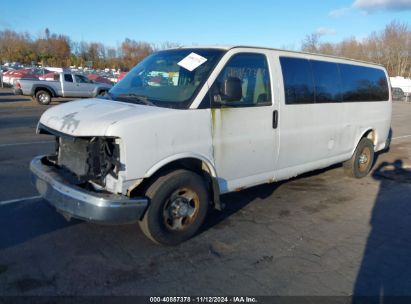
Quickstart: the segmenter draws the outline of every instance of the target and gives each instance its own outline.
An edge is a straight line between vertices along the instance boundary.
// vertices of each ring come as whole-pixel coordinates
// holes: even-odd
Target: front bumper
[[[136,198],[132,198],[122,195],[102,193],[87,190],[70,183],[62,177],[57,168],[49,164],[45,156],[38,156],[33,159],[30,164],[30,168],[33,182],[41,196],[64,215],[88,221],[106,224],[123,224],[136,222],[141,219],[148,205],[148,199],[144,197]]]

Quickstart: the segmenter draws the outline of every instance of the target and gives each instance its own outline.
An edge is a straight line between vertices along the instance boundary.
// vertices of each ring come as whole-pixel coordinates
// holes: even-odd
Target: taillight
[[[21,89],[21,85],[19,81],[16,81],[16,87],[17,89]]]

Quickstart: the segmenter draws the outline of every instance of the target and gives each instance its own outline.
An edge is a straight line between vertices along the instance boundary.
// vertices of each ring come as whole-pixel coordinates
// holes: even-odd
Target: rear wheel
[[[359,143],[351,159],[343,163],[343,166],[347,174],[352,177],[359,178],[365,177],[370,171],[373,164],[374,158],[374,146],[372,142],[367,138],[362,138]]]
[[[51,100],[51,94],[47,91],[43,90],[39,90],[36,94],[36,99],[38,103],[42,105],[46,105],[50,104]]]
[[[197,174],[193,172],[185,170],[176,170],[160,177],[147,189],[146,195],[150,200],[150,205],[143,218],[139,223],[142,230],[145,235],[154,242],[166,245],[176,245],[190,238],[199,230],[205,219],[208,211],[209,201],[207,189],[203,179]]]

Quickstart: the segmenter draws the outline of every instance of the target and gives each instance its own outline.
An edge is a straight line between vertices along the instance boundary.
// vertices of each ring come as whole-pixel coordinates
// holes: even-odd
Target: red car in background
[[[129,72],[121,72],[118,77],[117,80],[118,83],[123,77],[124,79],[124,76]]]
[[[104,77],[94,74],[90,74],[86,76],[89,78],[88,79],[96,83],[103,83],[111,85],[113,84],[110,80]]]
[[[38,76],[39,80],[46,80],[50,81],[57,80],[59,80],[55,78],[58,78],[59,73],[55,72],[51,72]]]
[[[19,70],[11,70],[4,73],[3,74],[3,82],[8,84],[13,85],[15,81],[16,80],[24,78],[25,79],[38,79],[38,75],[37,75],[30,69],[21,69]]]

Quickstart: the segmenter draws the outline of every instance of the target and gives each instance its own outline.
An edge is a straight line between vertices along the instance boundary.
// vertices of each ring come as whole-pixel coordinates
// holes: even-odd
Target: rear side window
[[[297,58],[280,57],[280,61],[282,70],[285,94],[285,104],[292,104],[324,103],[341,102],[386,101],[389,99],[389,93],[387,79],[383,70],[363,66]]]
[[[320,103],[339,102],[342,100],[341,91],[341,86],[340,75],[337,63],[321,61],[311,60],[311,65],[313,73],[315,86],[315,102]]]
[[[73,82],[73,79],[71,74],[64,74],[64,80],[67,82]]]
[[[344,64],[339,64],[342,81],[342,89],[343,101],[351,102],[366,101],[385,101],[389,99],[388,86],[386,76],[383,70],[366,67]]]
[[[90,83],[89,79],[87,77],[80,75],[75,75],[76,82],[79,83]]]
[[[314,103],[314,85],[313,76],[309,61],[305,59],[296,58],[280,57],[280,61],[283,74],[283,78],[285,91],[285,104],[301,104]]]

